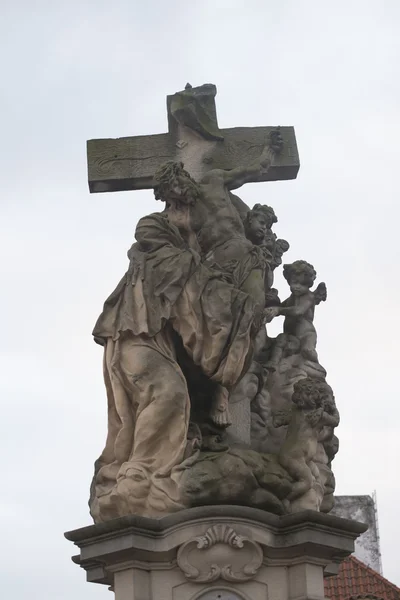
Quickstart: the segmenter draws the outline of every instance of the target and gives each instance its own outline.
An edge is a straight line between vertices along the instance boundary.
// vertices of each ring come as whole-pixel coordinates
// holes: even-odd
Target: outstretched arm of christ
[[[260,156],[256,162],[250,165],[237,167],[230,170],[214,169],[205,174],[201,183],[207,183],[215,177],[222,178],[225,187],[229,190],[237,189],[246,183],[256,181],[262,174],[267,172],[273,163],[275,156],[281,153],[283,146],[283,140],[279,129],[271,131],[268,143],[264,148]]]
[[[264,148],[258,160],[254,163],[246,167],[240,167],[227,171],[223,171],[224,180],[226,187],[230,190],[236,189],[249,182],[255,181],[262,173],[266,173],[272,165],[276,155],[281,153],[283,146],[283,140],[279,129],[271,131],[269,142]]]

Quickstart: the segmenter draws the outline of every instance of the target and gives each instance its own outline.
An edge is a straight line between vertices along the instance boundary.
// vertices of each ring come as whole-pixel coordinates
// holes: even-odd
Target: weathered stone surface
[[[355,544],[354,556],[378,573],[382,574],[382,560],[380,546],[380,541],[377,518],[376,498],[365,495],[355,495],[353,496],[335,496],[335,505],[332,514],[342,518],[362,522],[368,525],[368,529],[360,535]]]
[[[285,440],[278,454],[279,462],[292,477],[293,483],[288,498],[292,512],[304,509],[310,509],[319,510],[325,493],[325,485],[329,477],[328,458],[323,443],[333,437],[333,430],[339,423],[339,416],[331,388],[324,380],[308,377],[295,383],[291,410],[288,414],[275,415],[275,426],[288,425]]]
[[[332,507],[335,482],[330,464],[338,448],[333,428],[338,424],[338,413],[316,351],[317,334],[313,323],[315,306],[326,299],[325,283],[311,291],[316,275],[313,265],[300,260],[283,267],[292,294],[282,303],[274,286],[274,272],[290,245],[272,230],[278,218],[271,206],[257,204],[252,209],[231,191],[247,183],[295,176],[299,165],[293,128],[219,128],[215,108],[216,87],[210,84],[193,89],[188,83],[185,90],[167,98],[169,134],[88,142],[89,177],[92,192],[153,187],[156,199],[164,203],[164,211],[143,217],[136,226],[135,241],[128,253],[128,271],[106,301],[93,333],[96,341],[104,347],[104,376],[108,401],[108,434],[104,450],[96,462],[89,507],[94,521],[101,522],[131,514],[157,517],[202,504],[240,504],[284,514],[310,508],[327,511]],[[270,339],[265,327],[275,316],[285,316],[283,333]]]
[[[252,402],[252,447],[258,451],[278,454],[280,463],[288,471],[294,482],[286,501],[287,509],[292,512],[308,508],[330,512],[334,503],[335,479],[331,470],[331,463],[338,449],[337,439],[334,435],[334,429],[340,421],[331,388],[325,382],[326,372],[319,363],[316,350],[317,336],[313,323],[315,306],[326,299],[326,286],[321,282],[314,292],[310,291],[317,274],[311,264],[300,260],[284,267],[284,275],[290,285],[291,296],[283,302],[265,309],[269,317],[285,315],[284,332],[268,342],[262,362],[266,368],[260,390]]]
[[[264,511],[241,506],[209,506],[190,509],[157,520],[136,516],[130,516],[66,533],[66,538],[78,546],[80,554],[72,559],[86,571],[88,581],[111,586],[118,600],[133,600],[146,599],[185,600],[214,592],[214,596],[203,596],[217,600],[223,590],[234,590],[238,598],[261,600],[271,596],[277,600],[293,600],[300,598],[324,599],[323,574],[328,565],[337,564],[354,550],[354,541],[365,528],[363,524],[311,511],[280,517]]]
[[[201,453],[198,459],[191,469],[187,470],[182,482],[183,494],[187,497],[189,506],[225,504],[239,504],[270,511],[280,515],[286,512],[282,501],[287,497],[291,490],[291,477],[279,464],[277,456],[269,455],[263,455],[249,449],[231,447],[228,451],[216,453]]]
[[[226,524],[212,525],[202,536],[197,536],[186,542],[179,549],[177,555],[177,563],[187,579],[196,583],[213,582],[219,579],[231,582],[245,582],[253,579],[263,562],[263,552],[260,544],[256,543],[246,536],[240,535],[230,526]]]
[[[205,413],[216,428],[226,428],[230,423],[228,400],[229,393],[247,370],[255,335],[260,328],[265,300],[265,259],[262,251],[246,238],[243,222],[230,200],[228,187],[241,185],[263,170],[268,170],[284,142],[277,131],[264,148],[257,162],[249,167],[242,166],[230,171],[211,170],[197,183],[183,168],[181,163],[165,163],[154,175],[155,196],[166,203],[165,212],[141,219],[136,230],[136,241],[129,252],[130,266],[125,276],[108,300],[94,330],[95,339],[105,347],[105,380],[109,401],[109,434],[104,452],[97,462],[90,503],[92,516],[97,522],[133,512],[154,516],[183,508],[180,481],[184,472],[196,461],[200,439],[187,440],[191,406],[207,404],[200,395],[208,395],[209,405]]]
[[[215,101],[216,87],[208,84],[180,92],[167,98],[169,133],[144,136],[89,140],[87,144],[89,186],[91,192],[102,192],[152,188],[154,172],[166,161],[182,161],[189,172],[195,179],[199,179],[208,171],[214,169],[230,170],[240,166],[249,167],[259,158],[274,127],[242,127],[219,130],[216,118]],[[291,179],[296,178],[299,168],[299,161],[294,129],[290,127],[280,127],[281,133],[284,142],[284,149],[270,169],[254,175],[253,181],[265,181]]]

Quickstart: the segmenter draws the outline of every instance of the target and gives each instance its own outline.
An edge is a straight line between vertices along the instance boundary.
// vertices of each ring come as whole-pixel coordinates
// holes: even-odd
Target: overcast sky
[[[3,471],[0,504],[2,558],[0,563],[2,596],[14,600],[81,600],[111,597],[104,587],[85,583],[85,573],[69,561],[76,549],[63,538],[63,531],[90,524],[87,503],[93,463],[102,449],[106,434],[106,401],[102,378],[102,350],[91,339],[92,328],[105,300],[127,268],[126,252],[132,243],[137,219],[160,208],[149,191],[89,195],[87,183],[85,141],[90,138],[162,133],[167,129],[165,97],[187,84],[215,83],[218,87],[217,106],[220,126],[295,125],[302,166],[297,181],[248,185],[239,193],[248,204],[271,203],[279,218],[275,231],[292,244],[285,260],[307,259],[328,286],[328,302],[317,307],[320,362],[326,367],[342,418],[338,433],[342,447],[334,464],[339,494],[367,494],[377,490],[384,575],[400,586],[398,562],[400,473],[399,397],[399,275],[400,4],[399,0],[207,0],[87,1],[2,0],[0,11],[1,114],[1,178],[0,221],[2,330],[0,388],[2,407],[0,438]],[[285,281],[278,277],[281,297],[288,295]]]

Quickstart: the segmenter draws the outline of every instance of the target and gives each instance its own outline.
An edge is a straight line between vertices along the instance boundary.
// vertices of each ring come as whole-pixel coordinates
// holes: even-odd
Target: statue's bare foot
[[[211,407],[210,414],[210,418],[213,423],[219,427],[227,428],[232,423],[230,414],[229,410],[228,399],[228,393],[226,389],[221,386],[217,391],[213,402]]]
[[[212,407],[210,414],[210,418],[215,425],[226,428],[226,427],[230,426],[232,422],[228,407],[221,410],[217,407]]]
[[[226,427],[230,426],[232,422],[228,407],[220,408],[217,406],[213,406],[210,413],[210,418],[215,425],[226,428]]]

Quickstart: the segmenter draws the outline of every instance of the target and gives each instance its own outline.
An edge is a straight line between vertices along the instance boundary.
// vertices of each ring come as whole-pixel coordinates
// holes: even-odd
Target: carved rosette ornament
[[[244,536],[238,535],[232,527],[223,524],[210,527],[204,535],[196,537],[183,544],[178,551],[177,562],[187,579],[196,582],[213,582],[220,578],[232,582],[242,582],[250,580],[255,576],[263,561],[263,553],[259,544]]]

